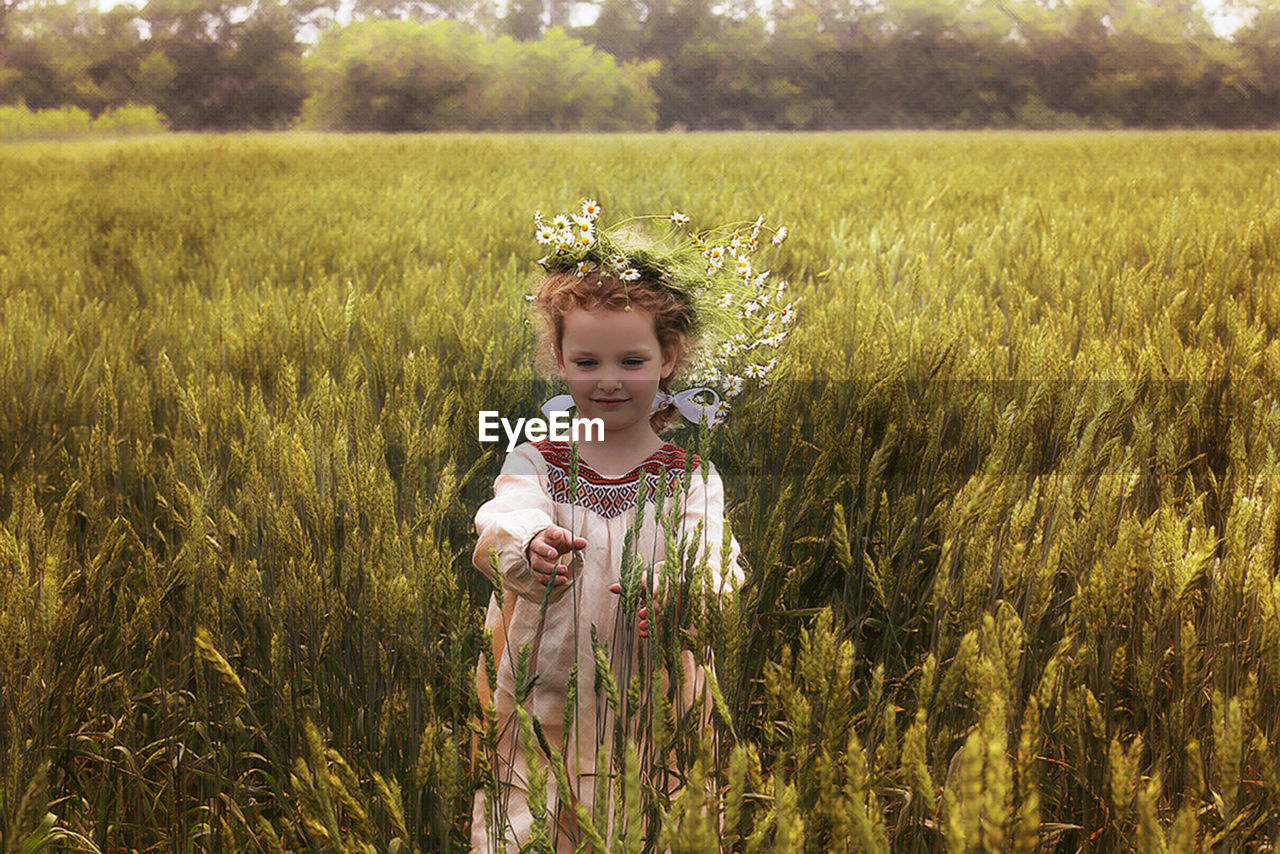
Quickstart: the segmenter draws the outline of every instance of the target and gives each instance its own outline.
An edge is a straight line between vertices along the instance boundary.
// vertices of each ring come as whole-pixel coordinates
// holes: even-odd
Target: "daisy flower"
[[[752,270],[750,259],[744,256],[738,259],[736,266],[736,272],[746,279],[750,278]]]
[[[636,268],[628,268],[618,275],[622,281],[635,281],[641,278],[641,274]]]
[[[722,246],[716,246],[711,249],[708,254],[709,265],[713,269],[720,269],[723,265],[725,253],[725,248]]]
[[[593,265],[588,261],[582,261],[577,266],[577,274],[580,276],[584,276],[593,271]]]
[[[585,231],[580,233],[577,241],[580,246],[584,248],[589,247],[595,242],[594,234],[590,231]]]
[[[553,227],[558,230],[567,230],[570,225],[570,221],[567,215],[559,214],[553,219]]]
[[[686,224],[691,220],[688,216],[677,210],[673,210],[670,219],[677,225],[682,225]]]
[[[772,239],[771,243],[775,246],[780,245],[786,238],[788,234],[788,230],[786,226],[781,226]]]
[[[610,262],[611,266],[617,271],[621,272],[627,270],[629,266],[628,260],[625,255],[619,254],[613,257]]]
[[[594,220],[600,215],[600,206],[594,199],[588,198],[582,202],[582,216],[590,220]]]
[[[539,244],[545,245],[554,242],[556,237],[556,231],[549,226],[544,224],[537,227],[536,239]]]

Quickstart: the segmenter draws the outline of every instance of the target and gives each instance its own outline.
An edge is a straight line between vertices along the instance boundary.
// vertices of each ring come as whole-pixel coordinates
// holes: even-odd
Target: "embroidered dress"
[[[714,467],[669,442],[624,476],[608,478],[579,459],[575,496],[571,496],[571,458],[569,445],[548,440],[519,445],[506,459],[494,487],[494,498],[481,506],[474,519],[479,540],[474,555],[475,565],[505,590],[505,613],[491,597],[485,625],[493,633],[498,675],[491,692],[499,727],[497,778],[500,804],[489,810],[483,788],[474,797],[472,850],[496,852],[500,837],[513,852],[529,841],[534,820],[528,801],[528,770],[514,712],[515,663],[524,644],[536,650],[534,687],[523,705],[538,720],[548,742],[563,752],[573,797],[558,804],[555,778],[546,766],[548,823],[557,851],[573,851],[578,837],[571,801],[577,799],[594,815],[597,745],[612,745],[613,717],[596,691],[591,629],[594,624],[599,642],[611,647],[621,636],[619,597],[608,588],[619,581],[626,536],[635,519],[641,479],[646,479],[648,496],[634,548],[647,567],[663,568],[665,541],[662,527],[654,522],[654,491],[663,490],[666,508],[662,515],[691,546],[695,529],[703,525],[696,558],[706,557],[712,586],[723,594],[742,583],[738,544],[731,537],[728,568],[720,567],[724,514],[723,484]],[[588,541],[574,581],[554,589],[544,618],[539,618],[546,587],[532,575],[525,549],[536,534],[553,523]],[[705,689],[705,679],[686,650],[684,697],[700,697]],[[577,710],[569,732],[563,732],[570,671],[578,663]],[[489,700],[482,661],[476,671],[483,701]],[[694,466],[687,494],[681,497],[687,463]],[[491,578],[490,551],[496,553],[499,577]],[[616,678],[622,653],[609,650]],[[681,515],[671,519],[671,504],[683,498]]]

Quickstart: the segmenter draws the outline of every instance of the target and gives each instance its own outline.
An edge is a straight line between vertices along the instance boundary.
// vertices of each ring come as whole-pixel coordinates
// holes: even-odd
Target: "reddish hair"
[[[543,356],[554,360],[562,344],[565,316],[577,307],[586,311],[643,309],[652,316],[656,335],[664,357],[675,354],[675,366],[670,375],[659,380],[659,388],[668,392],[670,382],[688,362],[694,329],[693,314],[685,301],[666,287],[646,280],[624,282],[616,277],[596,271],[581,276],[575,273],[551,273],[542,280],[535,295],[535,305],[542,320]],[[676,418],[677,410],[673,404],[651,413],[650,424],[660,434]]]

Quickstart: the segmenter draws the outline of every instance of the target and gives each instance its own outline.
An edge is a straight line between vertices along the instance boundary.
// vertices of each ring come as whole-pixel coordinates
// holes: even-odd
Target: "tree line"
[[[0,102],[40,110],[72,106],[96,114],[127,105],[153,105],[175,129],[316,128],[354,130],[531,129],[998,127],[1271,127],[1280,122],[1280,0],[1245,0],[1223,7],[1240,23],[1230,34],[1219,34],[1199,0],[775,0],[766,9],[756,0],[594,0],[591,4],[557,0],[356,0],[348,23],[338,23],[340,0],[157,0],[100,11],[93,0],[0,0]]]

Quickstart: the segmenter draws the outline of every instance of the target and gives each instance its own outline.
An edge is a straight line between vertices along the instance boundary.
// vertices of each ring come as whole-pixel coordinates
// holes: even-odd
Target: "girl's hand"
[[[649,635],[650,604],[642,604],[637,610],[637,628],[642,639],[647,639]],[[646,603],[653,601],[652,610],[652,616],[655,622],[660,619],[659,611],[657,607],[657,600],[653,600],[646,586],[641,602]],[[612,593],[620,595],[622,590],[619,582],[609,588]]]
[[[566,585],[572,580],[581,564],[581,556],[575,555],[568,561],[560,561],[562,555],[583,549],[588,544],[584,537],[576,537],[567,529],[551,524],[535,535],[526,549],[526,557],[535,576],[541,583],[546,584],[554,577],[556,586]]]

